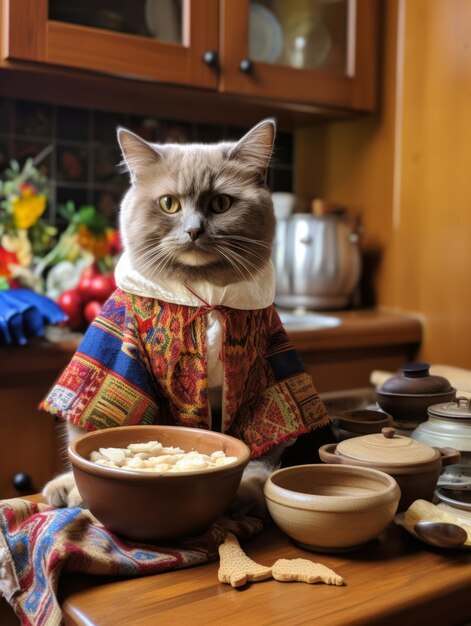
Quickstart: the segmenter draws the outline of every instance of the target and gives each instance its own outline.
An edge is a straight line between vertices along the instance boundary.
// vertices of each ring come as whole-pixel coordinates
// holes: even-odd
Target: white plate
[[[283,50],[283,30],[275,14],[263,5],[256,3],[250,5],[249,28],[249,56],[251,60],[271,63],[275,63],[280,57]]]
[[[441,501],[455,508],[464,510],[465,511],[471,511],[471,495],[470,491],[457,491],[439,488],[434,492],[436,498]]]
[[[145,9],[145,19],[147,27],[154,38],[162,41],[182,44],[182,36],[177,22],[179,22],[174,0],[146,0]]]

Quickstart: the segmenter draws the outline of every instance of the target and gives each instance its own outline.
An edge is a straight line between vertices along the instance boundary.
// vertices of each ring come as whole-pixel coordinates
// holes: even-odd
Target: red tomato
[[[77,290],[81,296],[84,302],[89,301],[92,297],[89,292],[90,288],[90,284],[91,280],[94,276],[99,274],[99,273],[94,263],[85,269],[82,274],[80,278],[79,282],[77,286]]]
[[[92,277],[90,281],[88,292],[91,299],[96,300],[103,303],[111,294],[115,290],[109,276],[99,274]]]
[[[88,323],[91,323],[100,312],[102,308],[102,303],[95,300],[91,300],[85,305],[84,310],[85,319],[86,319]]]
[[[80,295],[76,289],[74,290],[69,290],[62,293],[57,300],[57,303],[68,317],[66,324],[69,327],[73,330],[78,330],[83,326],[84,322],[82,311],[83,303]]]

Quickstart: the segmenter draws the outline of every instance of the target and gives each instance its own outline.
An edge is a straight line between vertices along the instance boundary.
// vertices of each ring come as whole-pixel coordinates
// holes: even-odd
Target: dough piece
[[[218,548],[220,559],[220,565],[218,573],[218,578],[220,582],[229,584],[233,587],[239,587],[244,585],[248,582],[254,582],[271,578],[272,574],[272,569],[264,566],[255,562],[248,557],[242,549],[236,537],[231,533],[227,533],[226,539]]]
[[[296,581],[310,583],[322,582],[332,585],[343,585],[343,579],[332,570],[322,564],[301,558],[294,559],[278,559],[272,567],[272,572],[273,578],[279,581],[286,582]]]

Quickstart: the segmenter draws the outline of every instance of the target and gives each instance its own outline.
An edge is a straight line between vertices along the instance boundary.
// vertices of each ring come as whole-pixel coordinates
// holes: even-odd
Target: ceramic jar
[[[410,436],[415,440],[422,442],[432,446],[451,446],[461,452],[461,464],[471,467],[471,400],[463,397],[458,397],[455,401],[446,403],[432,405],[428,409],[428,420],[417,427]]]
[[[430,364],[426,363],[412,363],[402,367],[402,374],[388,379],[376,393],[378,406],[387,413],[391,414],[396,424],[403,428],[407,425],[411,424],[410,432],[421,422],[427,420],[427,409],[430,405],[454,400],[456,396],[456,391],[447,379],[441,376],[433,375],[429,373]]]
[[[415,499],[432,500],[433,495],[439,475],[443,466],[460,462],[460,451],[450,448],[437,449],[408,437],[397,435],[394,428],[383,428],[381,433],[347,439],[336,444],[327,444],[319,447],[319,456],[323,462],[356,465],[379,470],[388,474],[395,478],[401,490],[401,497],[398,510],[405,511]]]

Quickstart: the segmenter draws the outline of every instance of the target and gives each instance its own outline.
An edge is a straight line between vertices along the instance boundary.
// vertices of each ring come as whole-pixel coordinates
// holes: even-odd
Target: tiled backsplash
[[[120,174],[116,167],[120,160],[120,153],[116,139],[116,128],[123,125],[151,142],[187,142],[194,141],[207,142],[236,139],[243,135],[246,129],[199,124],[189,124],[153,117],[142,117],[119,113],[70,108],[37,102],[3,99],[0,103],[0,173],[7,167],[10,159],[14,158],[23,163],[27,157],[35,157],[43,151],[48,153],[38,167],[49,176],[51,184],[51,198],[48,220],[61,228],[61,218],[56,211],[57,205],[72,199],[76,205],[93,204],[113,222],[116,216],[120,200],[128,184],[128,174]],[[270,185],[273,191],[293,191],[293,136],[288,133],[278,133],[274,163],[270,172]]]

